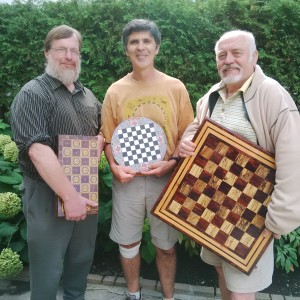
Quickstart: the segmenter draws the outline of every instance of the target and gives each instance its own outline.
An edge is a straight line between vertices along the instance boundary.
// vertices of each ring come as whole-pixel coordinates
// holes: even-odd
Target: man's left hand
[[[149,170],[145,170],[141,171],[141,174],[146,175],[154,175],[158,177],[161,177],[167,173],[171,170],[173,170],[176,165],[176,161],[175,160],[172,160],[168,161],[161,161],[154,163],[149,166]]]
[[[266,237],[268,232],[272,234],[274,238],[279,240],[281,237],[281,235],[279,234],[274,233],[269,230],[270,229],[265,228],[263,234],[264,237]]]

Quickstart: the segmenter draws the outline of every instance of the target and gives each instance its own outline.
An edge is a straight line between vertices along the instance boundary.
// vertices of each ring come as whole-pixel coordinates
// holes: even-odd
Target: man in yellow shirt
[[[106,94],[102,109],[102,123],[101,132],[105,136],[107,144],[105,151],[113,176],[113,211],[112,224],[110,238],[119,244],[122,265],[128,289],[126,300],[142,299],[139,284],[140,255],[139,251],[142,235],[142,231],[145,215],[150,221],[152,241],[156,248],[156,260],[164,299],[173,299],[176,264],[176,257],[175,246],[178,236],[178,232],[166,224],[150,214],[151,209],[162,191],[178,161],[178,144],[185,129],[193,119],[193,112],[188,93],[182,82],[159,71],[154,66],[155,58],[159,51],[161,36],[155,23],[147,20],[137,19],[128,23],[123,30],[122,38],[125,51],[132,65],[132,72],[110,86]],[[167,140],[167,150],[164,159],[151,165],[149,170],[142,173],[137,173],[131,168],[117,164],[112,154],[112,150],[110,145],[112,136],[115,129],[120,123],[131,117],[143,117],[153,120],[164,130]]]

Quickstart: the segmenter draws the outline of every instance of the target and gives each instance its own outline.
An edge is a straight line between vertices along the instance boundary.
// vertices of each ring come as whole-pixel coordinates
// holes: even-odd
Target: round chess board
[[[162,128],[155,122],[149,119],[141,117],[133,117],[124,121],[117,126],[113,134],[111,144],[112,153],[118,164],[130,167],[135,171],[139,172],[148,170],[150,164],[163,160],[165,155],[167,146],[166,137]]]

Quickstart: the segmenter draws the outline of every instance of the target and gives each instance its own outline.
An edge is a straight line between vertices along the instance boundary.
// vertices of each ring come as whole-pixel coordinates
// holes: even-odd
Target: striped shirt
[[[38,173],[28,155],[29,147],[34,143],[41,143],[49,146],[55,151],[57,151],[57,135],[63,134],[76,135],[87,135],[94,136],[98,134],[100,125],[100,116],[101,104],[89,89],[83,87],[79,82],[75,82],[75,90],[71,92],[58,80],[45,73],[24,85],[13,101],[11,108],[11,126],[13,131],[14,139],[19,149],[19,163],[21,171],[28,176],[34,179],[42,180]]]
[[[245,106],[243,102],[242,95],[248,88],[252,80],[252,75],[244,84],[244,85],[231,96],[226,99],[226,93],[227,91],[226,86],[223,87],[218,91],[220,96],[218,99],[211,116],[211,119],[217,122],[232,131],[243,136],[245,138],[256,144],[257,144],[257,139],[256,134],[247,116],[247,112]]]

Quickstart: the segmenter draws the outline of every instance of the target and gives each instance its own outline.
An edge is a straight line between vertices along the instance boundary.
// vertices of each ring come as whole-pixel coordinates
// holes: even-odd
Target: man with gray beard
[[[23,210],[27,223],[27,235],[30,269],[31,300],[55,300],[60,279],[63,277],[64,293],[64,300],[83,300],[87,283],[87,278],[93,259],[97,228],[97,215],[86,215],[86,205],[97,206],[97,203],[80,196],[64,173],[55,153],[57,146],[57,135],[71,135],[98,136],[100,154],[104,145],[104,138],[98,134],[99,130],[101,105],[91,91],[81,85],[78,79],[80,72],[80,51],[82,43],[82,38],[79,32],[75,29],[65,25],[61,25],[52,29],[47,35],[44,45],[44,54],[47,62],[45,73],[27,83],[16,96],[11,107],[11,125],[16,143],[19,149],[19,164],[24,176],[24,180],[21,186]],[[64,218],[56,217],[56,194],[63,200],[65,214]]]
[[[179,156],[186,157],[193,155],[195,150],[195,145],[191,140],[206,116],[214,121],[274,154],[276,165],[275,185],[268,208],[265,223],[266,231],[270,231],[276,239],[296,229],[300,224],[299,212],[300,206],[300,191],[299,187],[300,169],[299,155],[300,151],[300,116],[294,101],[289,93],[275,80],[265,75],[258,64],[258,53],[254,36],[251,32],[240,30],[235,30],[224,33],[215,44],[216,65],[221,81],[214,85],[210,89],[197,103],[196,119],[187,127],[179,148]],[[219,284],[222,300],[256,300],[256,293],[268,287],[272,282],[274,263],[273,240],[263,254],[250,274],[246,275],[206,248],[202,248],[201,257],[207,263],[214,266],[218,274]],[[243,184],[239,184],[239,192],[244,193]],[[255,180],[250,175],[248,182]]]

